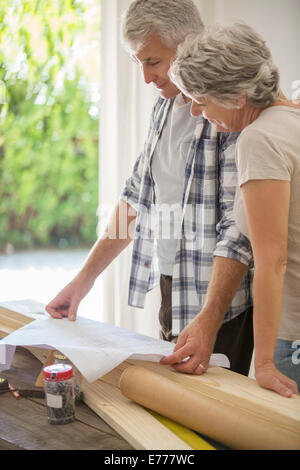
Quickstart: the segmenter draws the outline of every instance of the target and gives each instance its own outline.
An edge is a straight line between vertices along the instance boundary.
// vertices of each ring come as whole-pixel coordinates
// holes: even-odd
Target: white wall
[[[291,97],[293,91],[291,87],[292,82],[296,80],[300,80],[300,55],[299,51],[300,43],[300,0],[194,0],[199,7],[203,20],[207,25],[216,22],[223,22],[227,23],[236,20],[241,20],[253,27],[265,38],[273,54],[274,61],[279,68],[281,77],[281,88],[288,97]]]

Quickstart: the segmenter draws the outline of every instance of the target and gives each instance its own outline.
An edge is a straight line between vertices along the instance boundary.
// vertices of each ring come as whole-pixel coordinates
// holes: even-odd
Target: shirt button
[[[160,130],[157,130],[156,133],[157,137],[160,133]]]
[[[144,265],[144,267],[149,268],[150,266],[150,262],[145,262]]]

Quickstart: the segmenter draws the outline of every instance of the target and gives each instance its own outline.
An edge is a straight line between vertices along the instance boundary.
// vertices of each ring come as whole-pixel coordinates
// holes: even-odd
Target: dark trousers
[[[228,358],[230,362],[230,370],[248,376],[252,358],[254,342],[253,333],[253,308],[251,307],[232,320],[225,323],[224,322],[218,332],[213,352],[225,354]],[[161,295],[161,305],[159,313],[159,320],[161,329],[160,334],[161,339],[176,342],[177,337],[172,335],[172,276],[161,275],[160,283]]]

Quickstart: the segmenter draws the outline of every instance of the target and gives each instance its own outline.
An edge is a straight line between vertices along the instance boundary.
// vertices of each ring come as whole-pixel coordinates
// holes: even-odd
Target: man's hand
[[[174,369],[180,372],[200,375],[206,371],[208,367],[210,358],[213,350],[218,329],[217,325],[211,322],[212,315],[207,315],[201,312],[189,325],[188,324],[180,334],[176,345],[172,354],[163,358],[160,362],[165,365],[172,365]]]
[[[206,296],[206,301],[201,311],[193,320],[180,334],[176,345],[172,354],[162,359],[160,363],[172,365],[178,371],[185,373],[201,374],[207,370],[216,339],[217,334],[223,322],[225,314],[240,284],[248,269],[245,265],[238,261],[227,258],[216,256],[214,259],[211,277]]]
[[[46,307],[46,311],[54,318],[60,319],[67,316],[69,320],[74,321],[76,320],[77,313],[78,307],[81,301],[87,294],[93,286],[93,283],[85,283],[79,279],[75,279],[65,286],[57,295]]]
[[[298,388],[296,382],[283,374],[277,369],[272,361],[266,361],[266,362],[255,367],[255,373],[256,379],[260,386],[276,392],[281,395],[285,397],[290,397],[294,394],[298,394]]]
[[[74,321],[76,318],[78,307],[81,301],[87,294],[93,286],[96,279],[112,261],[131,241],[130,230],[132,230],[132,223],[136,217],[136,212],[125,202],[121,200],[118,203],[105,230],[100,239],[96,242],[79,274],[63,289],[58,294],[46,307],[47,312],[54,318],[59,318],[68,317],[68,319]],[[127,237],[119,237],[119,233],[124,231],[124,226],[127,230]]]

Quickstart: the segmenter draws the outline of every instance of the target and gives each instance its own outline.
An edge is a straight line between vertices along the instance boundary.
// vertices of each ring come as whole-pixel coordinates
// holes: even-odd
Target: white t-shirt
[[[183,194],[185,177],[184,177],[189,148],[192,141],[197,121],[197,118],[191,116],[190,111],[191,102],[186,103],[181,93],[176,96],[168,115],[162,133],[154,151],[151,168],[154,182],[154,186],[157,221],[156,232],[158,260],[161,274],[172,275],[175,258],[177,242],[181,235],[181,218],[182,214],[181,205]]]
[[[265,109],[254,122],[242,131],[237,141],[236,154],[239,186],[250,180],[265,179],[285,180],[291,183],[290,203],[288,225],[288,242],[287,267],[284,281],[283,300],[283,307],[278,338],[292,341],[300,339],[300,109],[284,106],[275,106]],[[241,232],[249,236],[241,191],[239,187],[237,189],[234,210],[237,225]]]

